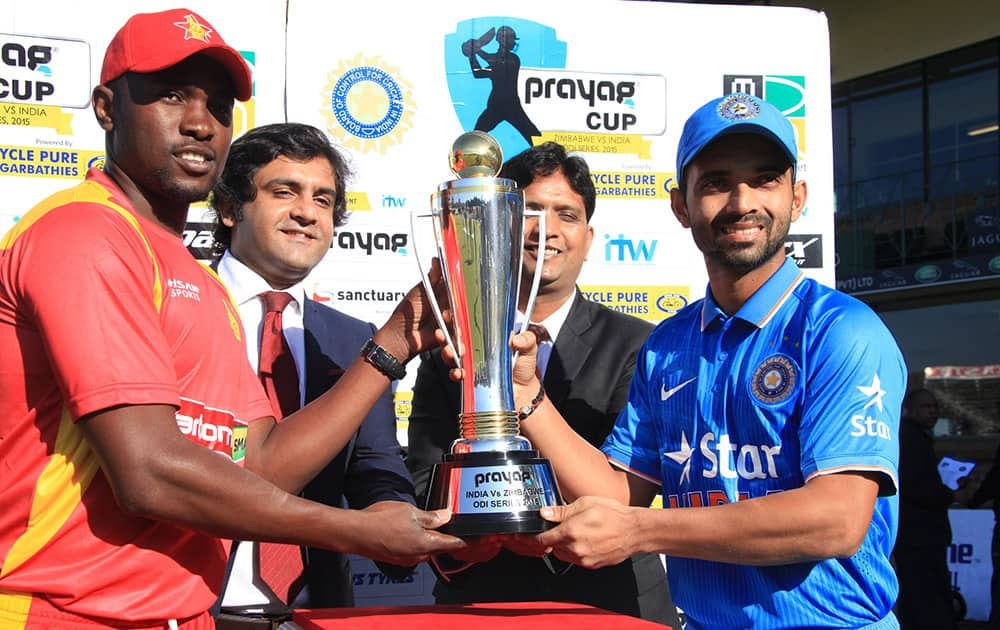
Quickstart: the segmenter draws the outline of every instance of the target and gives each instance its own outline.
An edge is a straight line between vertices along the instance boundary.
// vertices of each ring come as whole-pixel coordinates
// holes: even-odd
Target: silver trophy
[[[431,197],[431,213],[410,215],[416,245],[417,219],[431,218],[453,318],[454,341],[434,299],[430,304],[465,376],[461,384],[460,437],[432,472],[426,509],[449,508],[454,518],[440,530],[458,536],[539,532],[552,525],[539,516],[540,508],[563,503],[551,466],[519,432],[519,423],[514,401],[511,370],[515,358],[509,348],[510,335],[514,331],[523,253],[524,222],[527,215],[539,217],[540,242],[544,243],[545,212],[525,210],[523,196],[513,180],[496,177],[503,162],[500,147],[490,135],[477,131],[462,134],[453,145],[449,163],[459,179],[443,183]],[[521,330],[528,324],[541,277],[542,261],[539,257]],[[418,252],[416,257],[428,296],[434,296]]]

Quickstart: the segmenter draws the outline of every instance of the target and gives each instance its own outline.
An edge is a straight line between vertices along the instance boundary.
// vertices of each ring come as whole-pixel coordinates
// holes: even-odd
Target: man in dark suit
[[[900,502],[898,535],[893,553],[900,589],[897,607],[900,625],[903,630],[922,628],[944,630],[955,627],[951,590],[951,576],[947,563],[947,555],[952,536],[948,508],[955,500],[953,491],[942,482],[938,469],[938,458],[934,451],[933,428],[940,416],[936,396],[929,390],[921,388],[910,391],[903,400],[900,428]]]
[[[373,334],[375,327],[309,299],[302,282],[330,248],[335,228],[346,220],[345,180],[349,171],[345,161],[320,130],[303,124],[272,124],[252,130],[232,144],[223,174],[213,192],[213,201],[218,217],[215,234],[216,248],[224,253],[215,265],[238,307],[246,329],[248,357],[264,378],[264,341],[269,295],[280,294],[279,329],[296,366],[291,373],[293,403],[306,404],[330,388],[358,355],[358,351]],[[384,501],[414,502],[412,482],[404,465],[396,435],[391,390],[386,390],[344,449],[304,488],[303,497],[332,505],[362,508]],[[314,548],[303,548],[304,571],[288,588],[257,574],[254,549],[243,543],[235,555],[221,610],[243,612],[276,604],[275,596],[284,603],[315,607],[352,606],[354,601],[348,559],[341,554]],[[268,548],[260,548],[261,567],[267,570]],[[282,386],[275,366],[273,379],[278,390]]]
[[[546,211],[546,241],[540,244],[537,218],[526,221],[522,291],[518,304],[523,313],[537,261],[543,256],[542,277],[531,321],[543,325],[550,340],[540,342],[538,363],[548,397],[581,436],[597,447],[603,443],[626,400],[637,353],[653,325],[616,312],[582,297],[575,285],[594,236],[589,222],[594,210],[596,194],[587,165],[581,158],[567,155],[563,146],[550,142],[531,148],[507,162],[500,173],[524,189],[526,208]],[[498,601],[573,601],[680,627],[659,556],[642,553],[620,564],[593,572],[576,566],[553,566],[553,561],[520,556],[503,549],[495,558],[452,573],[440,562],[441,576],[434,592],[438,603],[464,603]],[[407,466],[413,472],[420,501],[426,493],[432,465],[438,463],[458,436],[457,419],[460,407],[459,386],[449,380],[439,351],[423,356],[415,384],[409,431]]]

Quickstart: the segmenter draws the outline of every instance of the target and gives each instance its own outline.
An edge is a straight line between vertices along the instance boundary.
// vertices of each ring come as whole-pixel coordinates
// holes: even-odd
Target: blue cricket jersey
[[[668,558],[668,575],[673,598],[688,615],[688,629],[759,628],[899,628],[891,611],[899,588],[889,560],[898,524],[897,474],[899,416],[906,385],[906,367],[894,339],[879,318],[863,303],[805,277],[791,260],[787,261],[733,316],[727,316],[709,295],[657,326],[639,355],[628,402],[602,449],[612,462],[662,487],[664,506],[672,509],[717,505],[801,487],[815,476],[846,471],[873,471],[881,474],[881,486],[870,527],[859,551],[849,558],[764,567],[713,562],[684,558]]]

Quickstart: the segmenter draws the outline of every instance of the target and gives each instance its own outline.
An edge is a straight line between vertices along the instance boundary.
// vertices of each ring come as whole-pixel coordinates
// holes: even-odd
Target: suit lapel
[[[319,316],[317,311],[321,306],[307,298],[303,307],[303,317],[305,360],[306,384],[305,401],[309,402],[318,397],[330,387],[331,381],[338,377],[343,370],[339,366],[335,366],[326,355],[319,340],[324,339],[330,341],[331,337],[328,331],[325,318]]]
[[[323,394],[338,380],[347,367],[338,365],[333,357],[340,342],[335,332],[330,329],[328,318],[320,311],[326,307],[307,297],[303,306],[303,317],[306,381],[305,402],[309,403]],[[328,466],[336,465],[343,472],[349,464],[357,437],[356,431],[342,450]]]
[[[592,313],[586,300],[577,292],[566,320],[557,337],[545,374],[544,385],[548,396],[557,407],[567,398],[571,385],[592,351],[592,346],[587,334],[592,325]]]

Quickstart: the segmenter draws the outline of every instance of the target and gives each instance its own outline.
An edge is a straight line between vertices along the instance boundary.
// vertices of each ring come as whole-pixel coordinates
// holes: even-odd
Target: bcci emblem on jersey
[[[751,393],[756,400],[767,405],[774,405],[782,403],[790,397],[798,383],[798,369],[792,359],[784,355],[779,354],[764,359],[756,368],[751,379],[749,387]]]

